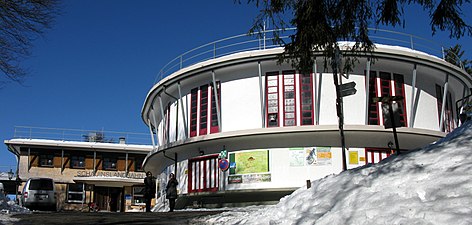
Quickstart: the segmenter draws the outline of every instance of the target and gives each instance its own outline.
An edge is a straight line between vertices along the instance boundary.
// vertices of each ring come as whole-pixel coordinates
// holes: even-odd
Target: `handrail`
[[[55,128],[42,127],[26,126],[15,126],[14,133],[14,138],[29,139],[42,139],[53,140],[68,141],[91,142],[114,143],[118,143],[123,140],[127,144],[133,144],[150,145],[150,141],[149,134],[145,133],[129,132],[123,132],[100,130],[87,130],[77,129]]]
[[[252,50],[260,50],[281,47],[281,44],[269,45],[265,43],[274,39],[273,32],[280,32],[280,40],[288,40],[291,34],[296,31],[296,27],[283,29],[263,30],[258,33],[248,34],[241,34],[224,38],[195,47],[179,55],[164,65],[156,76],[154,84],[158,82],[169,75],[183,68],[203,61],[230,54]],[[445,48],[438,43],[419,36],[409,34],[401,32],[382,29],[369,28],[368,30],[374,34],[370,36],[374,44],[382,44],[397,45],[414,50],[418,50],[437,57],[443,59],[445,58]],[[457,61],[460,68],[465,69],[459,57],[453,53]]]

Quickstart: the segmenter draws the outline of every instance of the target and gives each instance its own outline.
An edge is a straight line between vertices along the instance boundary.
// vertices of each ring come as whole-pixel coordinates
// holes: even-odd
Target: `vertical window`
[[[381,95],[379,96],[392,96],[391,93],[391,84],[390,73],[382,72],[380,72],[380,93]]]
[[[83,168],[81,169],[85,168],[85,156],[76,155],[72,155],[71,157],[70,164],[70,168]]]
[[[215,133],[220,132],[219,129],[219,124],[217,112],[216,98],[215,97],[213,83],[211,86],[211,94],[210,92],[211,98],[211,116],[210,129],[210,133]],[[221,97],[220,82],[216,82],[216,87],[217,87],[216,91],[218,96],[218,106],[220,109],[221,111]]]
[[[300,97],[301,109],[300,111],[301,125],[313,125],[314,123],[314,117],[313,96],[313,78],[310,72],[307,74],[300,74]]]
[[[144,161],[144,157],[139,157],[135,158],[135,170],[136,172],[140,172],[144,171],[142,167],[143,161]]]
[[[134,205],[143,205],[145,204],[145,200],[144,196],[145,188],[144,186],[133,186],[133,190],[132,203]]]
[[[191,90],[191,97],[190,116],[190,137],[193,137],[197,135],[197,112],[198,108],[197,104],[198,104],[197,100],[198,92],[198,88],[195,88]]]
[[[117,158],[115,157],[105,157],[103,160],[103,167],[102,165],[103,170],[116,170],[117,168]]]
[[[84,188],[84,184],[82,183],[76,183],[72,184],[68,184],[67,187],[67,202],[72,203],[84,203],[85,195]]]
[[[283,73],[283,77],[284,99],[284,126],[296,126],[296,102],[295,95],[296,97],[295,78],[295,71],[284,71]]]
[[[169,102],[165,110],[165,114],[164,131],[164,138],[163,136],[164,143],[165,143],[169,142],[170,126],[170,104]]]
[[[379,72],[380,96],[376,97],[395,96],[400,96],[404,97],[404,83],[403,75],[398,74],[394,74],[392,78],[392,73],[384,72]],[[406,107],[405,109],[406,102],[404,98],[396,102],[398,106],[398,110],[400,118],[400,124],[396,124],[399,126],[407,126]],[[376,120],[371,122],[376,122],[379,124],[378,118]],[[384,119],[388,115],[382,114]],[[369,109],[369,114],[373,110]],[[371,120],[369,115],[369,125]],[[368,102],[372,101],[370,98]],[[393,85],[391,84],[393,79]],[[372,85],[369,87],[372,88]],[[377,88],[374,89],[377,91]],[[373,77],[371,74],[371,78]]]
[[[53,166],[54,159],[54,155],[52,154],[40,154],[39,157],[39,165],[43,167],[53,167],[54,165]]]
[[[447,93],[445,111],[443,117],[443,126],[440,131],[447,132],[451,132],[455,127],[453,116],[452,101],[452,97],[450,92]],[[443,91],[444,91],[443,87],[437,84],[436,85],[436,94],[438,113],[438,117],[439,125],[441,122],[441,116],[443,100],[444,96],[443,95]]]
[[[398,74],[394,74],[394,90],[395,96],[404,96],[403,100],[399,101],[397,101],[398,106],[398,110],[400,117],[400,126],[405,127],[407,127],[407,123],[406,106],[405,98],[404,81],[403,75]]]
[[[208,85],[204,85],[200,87],[200,113],[199,135],[203,135],[207,134],[208,122]]]
[[[267,127],[278,127],[279,125],[279,114],[278,107],[279,109],[278,88],[278,72],[271,72],[266,74],[266,91],[267,111],[267,115],[266,119]]]
[[[368,100],[369,104],[368,111],[368,125],[380,125],[379,120],[379,113],[378,104],[380,103],[375,103],[373,100],[374,97],[378,97],[377,86],[377,76],[375,71],[371,71],[370,74],[370,78],[368,82],[369,87]]]

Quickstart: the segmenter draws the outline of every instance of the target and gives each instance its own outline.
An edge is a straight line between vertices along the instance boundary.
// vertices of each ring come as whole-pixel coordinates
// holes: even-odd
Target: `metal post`
[[[215,73],[216,72],[212,71],[212,77],[213,87],[215,99],[216,109],[217,113],[218,125],[219,132],[221,132],[221,118],[220,109],[218,93],[218,87],[216,86]]]
[[[186,115],[188,115],[186,111],[185,110],[183,103],[183,98],[182,96],[180,82],[177,83],[179,98],[182,110],[181,109],[183,119],[185,135],[185,138],[188,138],[188,132],[187,121]]]
[[[182,69],[183,65],[183,61],[182,57],[183,57],[181,54],[180,59],[180,69]]]
[[[262,124],[261,128],[264,128],[265,126],[265,101],[263,91],[262,77],[262,73],[260,61],[258,63],[259,82],[259,92],[260,96],[261,110],[261,118]]]
[[[338,74],[337,69],[338,65],[339,65],[337,61],[340,60],[339,49],[338,47],[335,51],[335,57],[332,61],[333,79],[336,91],[336,108],[337,112],[339,129],[341,141],[342,157],[342,163],[343,171],[347,170],[346,156],[345,149],[345,141],[343,125],[344,121],[342,109],[343,102],[342,100],[339,82],[338,79]]]
[[[411,99],[410,116],[409,127],[413,127],[414,125],[414,117],[415,112],[414,110],[416,90],[416,86],[417,70],[417,64],[414,64],[413,74],[412,81],[412,90]]]
[[[61,174],[63,174],[64,166],[64,151],[65,150],[61,149]]]
[[[94,151],[94,155],[93,158],[94,156],[93,161],[93,174],[95,177],[96,173],[96,151]]]
[[[318,81],[319,81],[317,85],[317,96],[316,103],[317,105],[315,106],[316,114],[316,124],[319,125],[320,117],[321,98],[322,82],[322,73],[321,71],[318,75],[319,77]],[[315,76],[316,78],[316,75]]]
[[[216,57],[216,42],[214,42],[213,45],[213,59],[217,58]]]
[[[389,110],[390,118],[392,125],[393,132],[395,144],[396,146],[396,150],[397,154],[400,154],[400,150],[399,145],[397,134],[396,127],[397,124],[395,122],[394,114],[392,106],[392,102],[391,100],[388,102],[389,106]]]
[[[129,172],[128,169],[128,152],[126,152],[125,159],[125,163],[126,167],[125,165],[125,172],[127,178]]]
[[[28,149],[28,173],[30,171],[31,165],[31,160],[30,162],[31,159],[30,158],[31,152],[29,147]]]
[[[370,66],[371,66],[370,62],[370,58],[367,59],[366,68],[366,80],[365,85],[366,83],[366,94],[365,117],[365,125],[368,125],[369,121],[368,117],[369,113],[369,105],[370,81]]]
[[[319,114],[318,108],[320,107],[316,104],[318,101],[318,97],[317,99],[318,94],[318,90],[317,83],[318,85],[317,78],[317,63],[316,58],[315,58],[313,66],[313,75],[311,75],[313,80],[312,90],[313,90],[313,100],[314,113],[315,113],[314,118],[314,125],[318,125],[319,123],[318,119],[319,117],[318,112]]]
[[[263,48],[265,51],[266,47],[266,21],[264,21],[263,28]]]

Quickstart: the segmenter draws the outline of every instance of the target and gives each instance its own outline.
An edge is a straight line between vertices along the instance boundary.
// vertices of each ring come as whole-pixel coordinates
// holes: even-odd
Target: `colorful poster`
[[[269,172],[269,150],[257,150],[254,151],[237,152],[233,154],[230,154],[230,163],[235,162],[235,168],[231,168],[230,174],[243,174],[260,173]]]
[[[230,175],[228,178],[228,184],[232,184],[249,183],[256,183],[267,182],[271,182],[271,174],[269,173],[265,173],[263,174],[252,174],[234,175]]]
[[[316,147],[316,153],[317,161],[317,165],[331,165],[332,157],[331,147]]]
[[[304,149],[302,148],[289,148],[289,165],[293,167],[304,166],[305,164],[306,154]]]
[[[349,151],[349,164],[355,164],[355,165],[359,164],[358,151]]]
[[[318,166],[331,165],[331,160],[332,156],[330,147],[306,147],[304,148],[289,148],[289,162],[290,166],[294,167],[301,166]]]
[[[317,160],[318,162],[317,155],[317,149],[315,147],[311,147],[309,148],[305,148],[305,160],[307,165],[317,165]]]

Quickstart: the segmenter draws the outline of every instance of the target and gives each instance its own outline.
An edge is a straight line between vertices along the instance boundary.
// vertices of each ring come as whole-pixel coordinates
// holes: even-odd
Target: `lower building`
[[[120,139],[120,143],[105,143],[92,137],[84,141],[72,141],[18,138],[3,141],[10,151],[17,157],[18,162],[17,173],[18,189],[21,193],[27,179],[35,177],[52,178],[56,184],[57,210],[88,210],[88,203],[95,203],[103,211],[123,212],[130,211],[141,211],[144,207],[144,182],[145,174],[142,168],[143,161],[147,153],[152,150],[152,146],[146,145],[126,144],[124,139]]]

